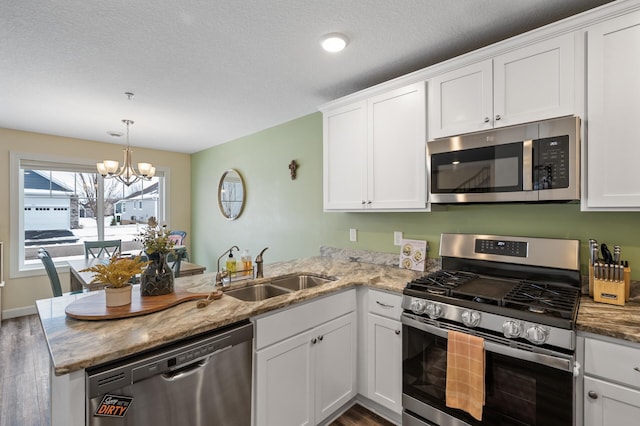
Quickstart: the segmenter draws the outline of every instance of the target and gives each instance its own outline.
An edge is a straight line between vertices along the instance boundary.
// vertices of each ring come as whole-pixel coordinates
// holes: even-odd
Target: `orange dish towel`
[[[485,362],[484,339],[455,331],[448,331],[446,385],[446,406],[466,411],[476,419],[481,421],[483,408],[485,401]]]

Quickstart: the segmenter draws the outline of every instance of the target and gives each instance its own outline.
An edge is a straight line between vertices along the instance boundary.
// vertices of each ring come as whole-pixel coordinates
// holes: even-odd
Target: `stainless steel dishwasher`
[[[189,339],[140,355],[86,370],[86,424],[104,426],[121,425],[144,426],[182,425],[197,426],[203,425],[247,426],[251,425],[251,390],[253,325],[247,321]]]

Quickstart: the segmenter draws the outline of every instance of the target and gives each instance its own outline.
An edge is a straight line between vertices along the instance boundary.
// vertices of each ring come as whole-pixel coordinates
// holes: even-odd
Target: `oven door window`
[[[473,193],[496,192],[511,192],[523,190],[523,142],[507,144],[435,154],[431,154],[431,163],[432,193]]]
[[[445,404],[447,353],[447,339],[429,334],[403,324],[403,393],[449,415],[473,425],[494,425],[498,426],[515,425],[571,425],[573,417],[573,377],[571,373],[495,353],[486,352],[485,394],[485,405],[483,411],[483,421],[479,422],[462,410],[448,408]]]

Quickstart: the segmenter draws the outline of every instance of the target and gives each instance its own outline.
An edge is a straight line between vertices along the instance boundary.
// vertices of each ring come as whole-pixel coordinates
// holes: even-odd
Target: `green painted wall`
[[[315,113],[243,138],[196,153],[192,157],[192,242],[193,260],[215,271],[217,257],[232,245],[249,249],[254,257],[261,248],[270,247],[264,256],[265,263],[315,255],[321,245],[395,253],[400,251],[393,243],[393,231],[403,231],[405,238],[427,239],[431,247],[430,257],[437,257],[440,232],[460,232],[581,239],[582,271],[586,273],[587,254],[586,245],[589,238],[622,246],[623,257],[634,265],[640,258],[640,213],[631,212],[611,213],[581,212],[579,204],[528,204],[448,206],[442,210],[426,213],[324,213],[322,207],[322,114]],[[235,221],[226,221],[218,210],[216,194],[219,180],[223,172],[231,167],[237,169],[245,179],[247,198],[244,213]],[[297,180],[290,180],[288,165],[294,158],[299,165]],[[349,241],[349,228],[358,229],[358,242]],[[632,276],[640,280],[640,265]]]

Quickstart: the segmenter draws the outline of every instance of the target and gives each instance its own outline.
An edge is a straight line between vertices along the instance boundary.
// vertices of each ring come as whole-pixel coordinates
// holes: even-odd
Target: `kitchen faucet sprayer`
[[[263,253],[269,248],[267,247],[266,247],[259,253],[255,260],[256,267],[257,269],[256,274],[256,278],[263,278]]]

